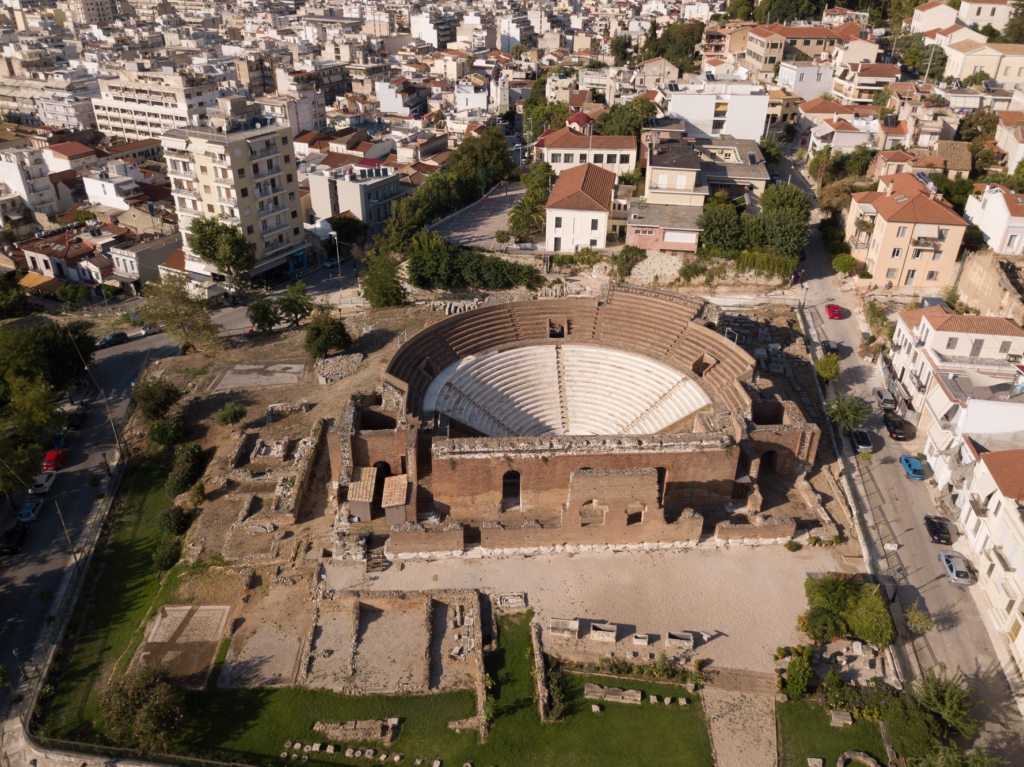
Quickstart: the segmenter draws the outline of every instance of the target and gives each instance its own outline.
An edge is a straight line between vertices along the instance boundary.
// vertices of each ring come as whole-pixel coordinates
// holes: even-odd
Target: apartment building
[[[0,151],[0,179],[10,190],[21,198],[25,207],[34,212],[47,216],[55,216],[58,211],[52,185],[49,179],[49,170],[41,150],[32,148]]]
[[[745,55],[747,66],[760,79],[770,79],[774,72],[775,63],[791,61],[804,56],[813,59],[832,52],[842,39],[839,34],[826,27],[789,27],[778,23],[754,27],[748,34]]]
[[[799,96],[806,102],[820,97],[824,94],[832,92],[835,73],[834,66],[831,62],[801,61],[790,61],[781,63],[776,80],[776,84]]]
[[[501,17],[498,24],[498,45],[503,52],[509,53],[513,46],[520,44],[533,48],[537,47],[537,35],[528,16],[524,15],[509,15]]]
[[[799,105],[805,101],[802,97],[784,88],[767,88],[769,97],[765,128],[765,133],[783,131],[787,125],[791,125],[795,128],[800,116]]]
[[[583,134],[566,127],[555,131],[547,131],[539,137],[536,143],[537,159],[548,162],[556,174],[583,164],[593,164],[618,175],[631,171],[638,163],[636,139],[631,136],[605,136],[589,133]]]
[[[550,252],[575,252],[584,247],[601,249],[607,246],[613,204],[615,196],[616,176],[609,171],[592,164],[583,164],[567,170],[559,176],[552,189],[546,207],[546,249]]]
[[[832,92],[834,99],[844,105],[872,104],[874,98],[888,86],[899,81],[901,74],[899,67],[893,64],[865,63],[853,63],[839,68],[834,78]]]
[[[982,231],[987,247],[999,255],[1012,255],[1016,256],[1024,254],[1024,197],[999,184],[985,184],[980,191],[976,191],[966,202],[964,215],[967,221],[976,226]]]
[[[190,222],[197,217],[216,217],[239,228],[256,248],[256,266],[252,272],[253,276],[293,271],[306,265],[307,255],[303,229],[298,179],[290,128],[286,125],[267,125],[265,115],[251,115],[228,123],[219,129],[211,127],[190,127],[168,130],[162,141],[181,231],[186,240]],[[211,298],[224,291],[212,284],[224,279],[211,266],[197,259],[185,245],[184,254],[185,269]]]
[[[427,43],[437,50],[444,50],[448,44],[457,41],[457,30],[461,19],[455,15],[431,12],[421,14],[411,14],[409,22],[409,29],[413,38]]]
[[[86,194],[90,204],[119,211],[125,211],[131,208],[133,203],[142,201],[144,197],[138,184],[144,177],[135,164],[122,161],[108,162],[104,168],[93,170],[83,174],[83,181]]]
[[[679,73],[678,67],[663,57],[658,57],[637,63],[634,67],[634,74],[631,82],[639,91],[650,90],[668,85],[677,82]]]
[[[664,110],[668,116],[685,121],[689,138],[708,139],[726,135],[736,138],[758,141],[762,138],[766,127],[770,98],[764,86],[747,82],[723,82],[709,81],[701,76],[691,76],[691,83],[674,85],[667,92],[668,100]]]
[[[69,0],[68,5],[71,18],[77,26],[89,26],[93,25],[104,26],[112,24],[118,17],[117,4],[116,0]]]
[[[998,31],[1002,32],[1009,20],[1013,9],[1013,3],[1008,0],[962,0],[956,15],[964,25],[980,28],[990,25]]]
[[[957,23],[957,10],[950,5],[939,0],[931,0],[931,1],[917,6],[914,10],[909,31],[913,34],[922,34],[935,29],[943,29]]]
[[[948,56],[943,76],[961,79],[977,73],[984,72],[1002,85],[1014,85],[1024,83],[1024,47],[1019,45],[984,43],[965,40],[950,45],[944,49]]]
[[[372,237],[383,233],[385,223],[390,216],[393,203],[404,194],[397,171],[393,168],[385,166],[367,167],[349,165],[333,169],[318,169],[309,174],[310,203],[320,229],[324,230],[324,237],[330,229],[330,219],[342,215],[351,215],[363,222],[368,236]]]
[[[169,67],[156,71],[150,70],[143,64],[129,62],[124,69],[116,70],[116,78],[100,80],[100,96],[92,100],[96,118],[97,129],[108,135],[131,141],[149,138],[160,138],[168,129],[190,126],[196,116],[204,114],[207,106],[214,106],[220,93],[220,87],[209,77],[173,71]]]
[[[854,193],[847,215],[846,238],[852,254],[872,276],[874,283],[890,284],[901,292],[910,293],[930,288],[943,288],[955,279],[961,246],[967,222],[953,211],[951,207],[928,180],[908,173],[880,178],[878,191]]]

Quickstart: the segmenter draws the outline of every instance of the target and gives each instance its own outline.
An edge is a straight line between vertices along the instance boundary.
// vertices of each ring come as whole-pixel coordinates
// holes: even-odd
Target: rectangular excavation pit
[[[369,693],[396,693],[428,690],[430,673],[429,654],[430,650],[429,597],[419,594],[404,597],[361,597],[359,602],[357,639],[353,657],[354,672],[351,682],[352,688]]]

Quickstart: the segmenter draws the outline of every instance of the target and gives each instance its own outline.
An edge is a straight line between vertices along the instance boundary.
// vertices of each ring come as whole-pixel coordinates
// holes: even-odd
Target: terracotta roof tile
[[[558,176],[545,208],[554,209],[601,211],[609,211],[616,178],[615,174],[589,162],[564,171]]]
[[[927,315],[923,319],[937,331],[998,336],[1024,337],[1024,329],[1015,322],[1009,318],[984,316],[969,314],[962,315],[953,313],[941,316],[935,315]]]
[[[1024,449],[982,453],[980,457],[981,462],[986,466],[1001,494],[1006,497],[1015,501],[1021,500],[1024,495]]]

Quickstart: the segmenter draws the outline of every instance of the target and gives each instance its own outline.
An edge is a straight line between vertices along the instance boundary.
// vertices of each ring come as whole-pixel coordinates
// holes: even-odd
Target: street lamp
[[[335,242],[336,250],[336,257],[338,270],[339,292],[341,289],[341,281],[342,277],[341,268],[340,249],[340,245],[337,233],[332,228],[330,235]]]

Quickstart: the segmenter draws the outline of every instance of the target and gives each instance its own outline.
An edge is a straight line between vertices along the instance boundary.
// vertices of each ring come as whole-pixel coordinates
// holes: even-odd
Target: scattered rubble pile
[[[320,359],[315,364],[315,370],[320,384],[329,384],[351,376],[357,371],[364,358],[361,353],[339,355]]]
[[[322,732],[330,740],[345,742],[362,741],[380,741],[385,747],[390,745],[398,738],[400,721],[397,717],[387,719],[357,720],[342,722],[316,722],[313,728],[315,732]]]

